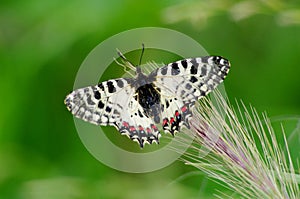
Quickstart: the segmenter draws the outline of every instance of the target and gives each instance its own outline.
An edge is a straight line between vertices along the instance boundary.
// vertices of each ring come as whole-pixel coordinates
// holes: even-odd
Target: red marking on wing
[[[127,128],[129,127],[129,124],[127,122],[123,122],[123,126]]]
[[[153,124],[152,123],[151,128],[154,129],[156,132],[158,130],[156,126]]]
[[[173,117],[171,117],[170,122],[171,124],[175,121]]]
[[[139,126],[139,130],[142,131],[144,131],[144,128],[141,126]]]
[[[132,126],[128,129],[131,131],[135,131],[136,130],[135,127]]]
[[[164,119],[163,120],[163,126],[167,125],[168,121],[168,119],[166,118]]]

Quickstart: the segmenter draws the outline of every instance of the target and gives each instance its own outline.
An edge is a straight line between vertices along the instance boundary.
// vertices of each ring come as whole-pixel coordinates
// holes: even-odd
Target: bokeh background
[[[81,142],[74,126],[73,120],[63,103],[65,97],[72,89],[77,70],[89,52],[103,40],[122,31],[134,28],[152,26],[170,28],[188,35],[199,42],[211,54],[221,55],[228,58],[232,64],[231,72],[225,82],[227,93],[231,101],[241,99],[247,104],[251,103],[260,113],[266,111],[276,124],[283,121],[294,161],[299,155],[300,78],[300,4],[298,0],[241,1],[225,0],[172,1],[168,0],[138,1],[134,0],[86,1],[45,1],[30,0],[26,1],[2,1],[0,7],[0,158],[0,198],[21,199],[126,198],[213,198],[217,190],[230,193],[217,183],[209,179],[201,172],[178,161],[161,170],[144,174],[123,173],[107,167],[92,157]],[[110,138],[118,142],[126,140],[111,128]],[[163,60],[163,54],[154,53],[155,56],[146,58]],[[276,127],[278,136],[282,138],[280,129]],[[104,78],[110,78],[110,72]]]

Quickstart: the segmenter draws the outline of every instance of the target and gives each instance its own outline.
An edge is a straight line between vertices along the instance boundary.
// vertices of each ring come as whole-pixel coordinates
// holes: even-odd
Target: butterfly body
[[[142,148],[145,143],[159,142],[160,133],[156,125],[160,124],[165,132],[169,132],[173,135],[184,125],[189,127],[188,121],[192,114],[190,110],[198,99],[206,95],[225,79],[230,67],[229,61],[219,56],[207,56],[205,57],[191,58],[178,61],[156,69],[147,75],[142,72],[140,67],[136,67],[136,78],[120,78],[106,81],[94,86],[78,89],[70,93],[65,100],[68,109],[77,117],[91,123],[98,125],[111,125],[116,127],[121,133],[126,135],[139,143]]]

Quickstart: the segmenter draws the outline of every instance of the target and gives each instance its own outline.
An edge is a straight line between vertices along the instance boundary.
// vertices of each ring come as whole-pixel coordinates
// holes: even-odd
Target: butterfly
[[[149,75],[144,74],[139,66],[134,67],[119,51],[119,55],[123,60],[123,62],[129,65],[135,72],[135,77],[131,78],[118,78],[102,82],[97,85],[78,89],[70,93],[65,99],[65,103],[69,111],[76,117],[93,124],[105,126],[107,125],[114,126],[122,134],[126,135],[132,140],[138,142],[141,148],[146,144],[159,143],[159,139],[161,135],[157,125],[161,125],[164,131],[173,135],[180,130],[183,125],[189,128],[189,119],[192,115],[191,109],[195,104],[196,101],[205,96],[220,84],[224,80],[228,73],[230,68],[230,64],[228,60],[220,56],[208,56],[183,59],[153,70]]]

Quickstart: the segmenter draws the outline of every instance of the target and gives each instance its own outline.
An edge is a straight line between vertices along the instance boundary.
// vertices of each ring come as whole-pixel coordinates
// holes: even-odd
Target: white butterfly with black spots
[[[75,90],[66,97],[65,103],[69,111],[76,117],[97,125],[108,125],[115,126],[121,134],[125,134],[131,139],[138,142],[141,148],[147,143],[151,144],[154,142],[158,143],[161,136],[156,124],[160,123],[164,131],[172,134],[177,133],[184,124],[189,129],[189,118],[193,115],[190,110],[198,99],[205,96],[215,88],[222,82],[229,72],[230,64],[228,60],[220,56],[207,56],[203,57],[191,58],[181,60],[156,69],[148,75],[144,74],[138,65],[135,69],[136,74],[135,78],[122,78],[105,81],[95,86],[91,86]]]

